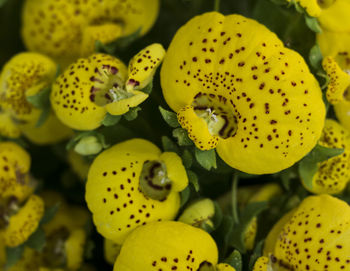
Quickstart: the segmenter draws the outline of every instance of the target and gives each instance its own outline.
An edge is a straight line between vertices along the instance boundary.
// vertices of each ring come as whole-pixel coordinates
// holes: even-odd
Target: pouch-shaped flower
[[[31,195],[22,207],[14,214],[9,217],[9,221],[7,226],[3,230],[4,235],[4,239],[6,246],[11,247],[15,247],[25,242],[30,236],[37,228],[40,220],[43,215],[44,211],[44,204],[43,200],[39,197],[35,195]]]
[[[46,144],[55,143],[70,136],[71,131],[59,122],[55,116],[50,113],[48,119],[43,123],[41,127],[35,127],[43,109],[37,108],[28,102],[27,98],[33,96],[50,87],[55,78],[57,66],[50,58],[40,54],[32,52],[24,52],[16,55],[7,62],[1,72],[0,77],[0,118],[2,121],[0,125],[0,132],[2,136],[14,138],[19,137],[22,132],[30,141],[39,144]]]
[[[347,270],[350,265],[350,245],[348,241],[349,237],[350,221],[350,207],[346,202],[328,195],[308,196],[298,207],[281,219],[282,222],[276,223],[281,230],[278,235],[274,234],[272,239],[266,238],[270,242],[275,239],[274,246],[269,245],[270,248],[273,247],[273,251],[265,251],[265,254],[270,253],[270,257],[273,265],[273,269],[284,270],[327,270],[331,271],[336,270]]]
[[[29,174],[30,167],[31,163],[31,159],[29,154],[21,147],[15,143],[11,142],[0,142],[0,158],[1,156],[0,165],[0,199],[7,199],[11,197],[15,197],[17,201],[21,202],[29,196],[33,191],[34,187],[32,184]]]
[[[199,149],[206,150],[215,148],[220,157],[230,166],[244,172],[256,174],[274,173],[289,167],[306,155],[315,145],[322,131],[325,115],[325,108],[320,87],[302,57],[297,53],[283,46],[282,42],[264,26],[253,20],[237,15],[224,16],[220,13],[210,12],[193,18],[177,32],[170,45],[161,70],[161,82],[164,96],[168,104],[178,115],[178,119],[182,127],[188,131],[189,136]]]
[[[343,153],[327,160],[323,162],[319,163],[317,171],[313,177],[312,184],[312,189],[303,182],[306,189],[313,193],[320,194],[326,193],[329,194],[334,194],[341,193],[345,188],[350,179],[350,136],[348,131],[337,122],[335,120],[327,119],[320,139],[318,144],[324,147],[331,148],[337,148],[344,149]]]
[[[145,271],[164,270],[192,270],[196,271],[203,270],[216,270],[209,268],[216,265],[218,260],[218,253],[216,244],[209,234],[202,230],[180,222],[166,221],[156,222],[135,229],[127,238],[122,247],[114,266],[114,271],[137,271],[141,270]]]
[[[159,8],[159,0],[104,0],[103,2],[95,0],[81,1],[61,0],[63,1],[47,0],[28,0],[24,2],[22,21],[22,36],[25,44],[29,50],[44,53],[64,65],[69,64],[80,57],[87,56],[94,52],[95,42],[98,40],[105,44],[113,41],[120,37],[127,36],[139,30],[142,36],[151,28],[157,17]]]
[[[129,233],[139,226],[153,221],[174,219],[180,206],[180,197],[179,192],[186,188],[188,184],[188,178],[180,157],[176,153],[168,152],[161,153],[158,147],[148,141],[141,139],[133,139],[118,144],[106,150],[97,156],[90,168],[87,181],[85,198],[89,208],[93,215],[93,219],[99,233],[109,240],[121,245]]]
[[[161,62],[165,53],[163,47],[158,44],[152,44],[141,51],[142,55],[137,55],[130,61],[129,68],[129,74],[127,67],[118,59],[112,56],[104,54],[94,54],[88,58],[82,58],[68,67],[63,74],[58,77],[53,87],[51,95],[51,103],[54,110],[59,119],[65,124],[73,129],[82,130],[91,130],[100,126],[107,113],[114,115],[121,115],[128,112],[130,108],[135,107],[147,99],[148,95],[141,91],[137,90],[152,79],[155,71]]]

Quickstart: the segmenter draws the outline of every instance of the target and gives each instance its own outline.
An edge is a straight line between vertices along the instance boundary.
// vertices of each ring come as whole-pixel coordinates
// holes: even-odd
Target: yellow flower
[[[350,208],[347,203],[328,195],[322,195],[318,196],[311,196],[307,198],[295,209],[284,217],[275,227],[269,235],[266,242],[270,242],[268,247],[273,251],[267,251],[265,246],[265,255],[270,253],[270,258],[273,265],[273,269],[284,270],[327,270],[331,271],[336,270],[347,270],[350,265],[350,245],[348,241],[350,222]],[[278,229],[281,229],[278,234],[276,234]],[[274,240],[274,246],[270,245]]]
[[[37,229],[40,220],[43,215],[44,211],[44,204],[43,200],[39,197],[35,195],[31,195],[25,204],[14,214],[10,216],[8,224],[4,230],[4,238],[6,246],[11,247],[15,247],[25,242],[30,236]]]
[[[179,30],[170,45],[161,70],[161,80],[163,93],[168,104],[178,115],[178,119],[182,127],[186,129],[197,147],[202,150],[216,149],[220,157],[232,167],[245,172],[255,174],[274,173],[289,167],[306,155],[315,145],[322,131],[325,115],[325,107],[322,100],[322,94],[319,86],[302,57],[297,53],[283,46],[282,42],[264,26],[253,20],[237,15],[224,16],[214,11],[195,17]]]
[[[212,270],[209,267],[216,265],[218,260],[218,253],[216,245],[214,241],[209,234],[202,230],[179,222],[165,221],[167,222],[156,222],[143,226],[137,228],[130,234],[124,243],[114,266],[114,271],[131,271],[178,270],[203,270]],[[203,268],[208,265],[208,269]]]
[[[27,97],[34,96],[45,89],[50,87],[55,78],[56,70],[56,64],[50,59],[38,53],[26,52],[16,55],[6,63],[0,75],[0,131],[1,135],[12,138],[19,137],[22,132],[30,141],[39,144],[48,144],[55,143],[64,139],[71,135],[71,130],[64,126],[51,114],[41,127],[35,128],[42,111],[42,110],[35,107],[27,101]]]
[[[215,206],[213,201],[209,199],[202,199],[193,203],[187,207],[179,218],[178,221],[197,227],[202,227],[205,223],[213,229],[214,225],[211,219],[214,217],[215,213]]]
[[[142,88],[152,80],[155,71],[160,64],[165,53],[163,47],[159,44],[152,44],[144,49],[130,61],[128,73],[127,67],[118,59],[112,56],[104,54],[95,54],[87,58],[80,59],[69,67],[62,75],[58,77],[53,87],[51,95],[51,103],[54,110],[59,119],[65,124],[70,127],[79,130],[91,130],[100,126],[107,113],[114,115],[121,115],[129,111],[130,108],[135,107],[147,99],[148,94],[138,90]]]
[[[179,192],[186,188],[188,184],[188,180],[185,169],[180,158],[175,153],[169,152],[162,153],[158,148],[150,142],[142,139],[133,139],[118,144],[102,152],[94,161],[89,171],[85,197],[89,208],[93,215],[93,219],[99,233],[118,244],[122,244],[129,233],[133,231],[136,227],[153,221],[174,219],[180,206],[180,197]]]
[[[350,136],[348,131],[337,122],[327,118],[322,135],[319,141],[319,145],[329,148],[343,148],[344,150],[343,154],[337,156],[320,163],[319,163],[317,173],[313,176],[312,185],[312,189],[304,185],[306,189],[313,193],[320,194],[324,193],[333,194],[341,193],[345,188],[350,179]]]
[[[44,53],[64,65],[69,64],[78,58],[87,56],[94,52],[95,41],[98,40],[105,44],[113,41],[120,37],[127,36],[141,29],[141,35],[144,35],[153,25],[158,15],[159,5],[159,0],[105,0],[102,5],[98,0],[79,1],[61,0],[63,1],[47,0],[27,0],[24,4],[22,20],[22,36],[25,44],[29,50]]]
[[[216,266],[216,271],[236,271],[235,268],[234,268],[231,266],[227,264],[221,263],[217,265]]]
[[[11,197],[15,197],[20,203],[27,198],[34,190],[34,186],[31,180],[29,173],[31,163],[31,159],[29,154],[21,147],[15,143],[11,142],[0,142],[0,157],[2,157],[0,161],[0,198],[7,199]]]
[[[253,271],[269,271],[274,269],[269,268],[269,261],[268,257],[263,256],[258,258],[254,265]]]

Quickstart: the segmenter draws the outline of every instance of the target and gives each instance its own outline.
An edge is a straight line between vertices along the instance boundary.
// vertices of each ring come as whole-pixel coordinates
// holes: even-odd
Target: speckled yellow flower
[[[25,242],[30,236],[37,228],[40,220],[43,215],[44,211],[44,204],[43,200],[39,197],[35,195],[31,195],[22,207],[13,208],[14,215],[10,213],[4,226],[1,227],[0,230],[3,231],[5,244],[9,247],[15,247]],[[17,205],[15,200],[9,202],[10,205]],[[9,205],[8,208],[12,208]]]
[[[299,3],[301,7],[305,8],[306,12],[313,17],[317,17],[323,29],[339,32],[346,31],[350,31],[350,17],[349,19],[350,2],[349,0],[292,0]],[[291,0],[287,0],[289,2],[293,1]]]
[[[170,152],[166,152],[162,153],[155,145],[148,141],[141,139],[133,139],[118,144],[102,152],[94,161],[89,171],[85,197],[89,208],[93,215],[93,219],[99,233],[118,244],[122,244],[129,233],[139,226],[153,221],[174,219],[180,206],[180,197],[179,192],[186,188],[188,181],[187,175],[181,159],[177,154]]]
[[[151,28],[157,17],[159,8],[159,0],[103,0],[102,2],[98,0],[77,1],[63,0],[59,1],[51,0],[27,0],[24,4],[22,20],[22,36],[25,44],[29,50],[43,53],[64,64],[73,62],[76,58],[87,56],[94,52],[95,41],[98,40],[105,44],[113,41],[120,37],[129,35],[140,29],[140,34],[143,35]]]
[[[130,108],[135,107],[147,99],[148,95],[140,90],[146,86],[152,79],[156,69],[160,64],[164,56],[165,52],[163,48],[160,44],[152,44],[141,51],[130,61],[128,69],[119,59],[112,56],[104,54],[94,54],[88,58],[83,58],[68,67],[64,73],[58,77],[53,87],[51,95],[51,103],[54,110],[59,119],[65,124],[70,127],[79,130],[91,130],[100,126],[107,113],[114,115],[121,115],[128,112]]]
[[[348,270],[350,265],[350,244],[348,241],[350,229],[350,208],[348,204],[343,201],[328,195],[321,195],[307,197],[298,207],[289,213],[278,222],[267,238],[264,254],[270,258],[273,266],[273,270],[293,270],[297,271],[312,270],[327,270],[331,271],[340,270]]]
[[[15,143],[11,142],[0,142],[0,158],[1,156],[0,165],[0,199],[5,200],[12,197],[16,198],[17,201],[21,202],[24,200],[33,192],[34,186],[31,180],[29,173],[31,163],[31,159],[29,154],[21,147]]]
[[[325,110],[319,85],[301,56],[297,53],[285,47],[277,37],[264,26],[253,20],[237,15],[224,16],[220,13],[212,12],[195,17],[178,31],[170,45],[161,70],[161,80],[163,93],[168,104],[178,115],[178,119],[198,148],[203,150],[216,149],[220,157],[229,165],[244,172],[256,174],[273,173],[289,167],[299,160],[314,147],[322,131],[325,115]]]
[[[214,241],[209,234],[202,230],[180,222],[166,221],[162,222],[155,222],[135,229],[127,238],[122,247],[114,266],[114,271],[137,271],[141,270],[145,271],[166,270],[193,270],[197,271],[234,270],[234,268],[224,264],[220,264],[216,270],[218,258],[218,253],[216,245]]]
[[[37,108],[27,101],[28,97],[33,96],[50,87],[55,78],[56,70],[56,65],[52,60],[45,56],[37,53],[24,52],[16,55],[9,60],[5,65],[0,75],[0,134],[5,137],[16,138],[22,133],[31,141],[38,144],[46,144],[55,143],[71,135],[71,131],[60,123],[55,116],[51,114],[41,127],[37,128],[36,125],[43,109]]]
[[[318,170],[314,176],[312,182],[312,188],[305,186],[309,191],[318,194],[326,193],[329,194],[334,194],[341,193],[345,188],[350,179],[350,136],[348,131],[337,122],[327,118],[322,135],[318,143],[320,145],[329,148],[344,148],[344,153],[320,163],[318,166]]]

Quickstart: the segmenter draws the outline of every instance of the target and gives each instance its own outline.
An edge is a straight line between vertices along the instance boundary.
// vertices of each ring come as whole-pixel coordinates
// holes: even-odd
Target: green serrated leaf
[[[193,143],[189,137],[188,138],[188,134],[186,130],[182,128],[177,128],[173,130],[173,137],[175,137],[176,138],[179,145],[182,146],[188,146],[193,145]]]
[[[116,125],[121,119],[121,115],[112,115],[108,113],[107,113],[105,117],[102,122],[102,125],[107,126],[107,127]]]
[[[321,28],[319,23],[317,19],[318,18],[312,17],[308,16],[310,15],[305,14],[305,20],[306,24],[313,32],[318,33],[322,33],[322,28]]]
[[[25,245],[40,252],[44,248],[46,241],[46,236],[44,230],[43,231],[42,227],[38,227],[37,229],[29,238],[25,243]]]
[[[165,136],[164,136],[161,138],[162,142],[163,150],[167,152],[174,152],[178,154],[180,153],[180,149],[179,148],[169,137]]]
[[[299,162],[299,166],[298,170],[302,181],[307,188],[312,189],[312,183],[313,177],[317,171],[318,169],[318,163],[325,161],[331,158],[339,155],[343,153],[345,149],[334,148],[330,148],[324,147],[320,145],[316,145],[316,147],[307,155]]]
[[[50,107],[50,100],[51,86],[49,87],[47,87],[40,91],[36,94],[35,95],[26,97],[27,101],[35,107],[41,109],[45,108]]]
[[[196,192],[199,192],[200,188],[200,187],[197,174],[196,174],[192,171],[191,170],[187,170],[187,174],[189,181],[193,186]]]
[[[242,257],[241,253],[237,250],[235,250],[227,257],[224,262],[235,268],[236,271],[242,271],[243,264],[242,263]]]
[[[7,270],[10,268],[19,261],[22,256],[24,250],[24,246],[22,245],[19,246],[11,248],[10,247],[6,247],[6,259],[5,270]]]
[[[193,157],[190,151],[186,149],[183,152],[182,156],[181,156],[183,164],[187,170],[188,169],[191,168],[193,161]]]
[[[190,192],[190,188],[188,185],[185,189],[180,192],[181,201],[180,205],[181,209],[188,201],[190,197],[191,191]]]
[[[52,220],[54,216],[55,216],[57,212],[60,207],[60,203],[56,203],[55,205],[51,206],[52,207],[46,209],[44,214],[41,220],[40,221],[40,225],[46,224],[47,223]]]
[[[247,205],[243,210],[240,216],[240,224],[236,225],[232,232],[232,234],[230,240],[230,244],[242,253],[246,253],[246,250],[244,242],[244,235],[247,227],[253,218],[259,215],[260,213],[268,208],[268,203],[266,202],[252,202]]]
[[[136,119],[138,115],[138,111],[142,110],[141,109],[141,107],[132,107],[134,108],[130,108],[130,110],[122,116],[124,116],[124,117],[127,121],[131,121]]]
[[[209,170],[212,168],[216,168],[217,167],[216,160],[216,153],[214,149],[203,151],[195,147],[195,155],[196,159],[201,166],[206,169]]]
[[[147,94],[151,94],[151,93],[153,89],[153,79],[147,86],[140,90],[143,92]]]
[[[177,114],[174,112],[163,109],[160,105],[159,108],[159,109],[162,116],[165,121],[170,127],[175,128],[180,127],[180,125],[177,118]]]
[[[311,66],[317,70],[323,69],[322,68],[322,64],[323,56],[319,45],[317,44],[316,44],[310,49],[309,59]]]

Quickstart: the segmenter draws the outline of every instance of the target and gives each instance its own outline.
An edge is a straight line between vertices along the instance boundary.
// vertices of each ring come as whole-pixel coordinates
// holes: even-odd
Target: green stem
[[[233,219],[235,224],[239,224],[238,209],[237,191],[238,185],[239,180],[238,173],[234,173],[233,177],[232,192],[232,209]]]
[[[220,8],[220,0],[214,0],[214,11],[215,11],[219,12]]]

